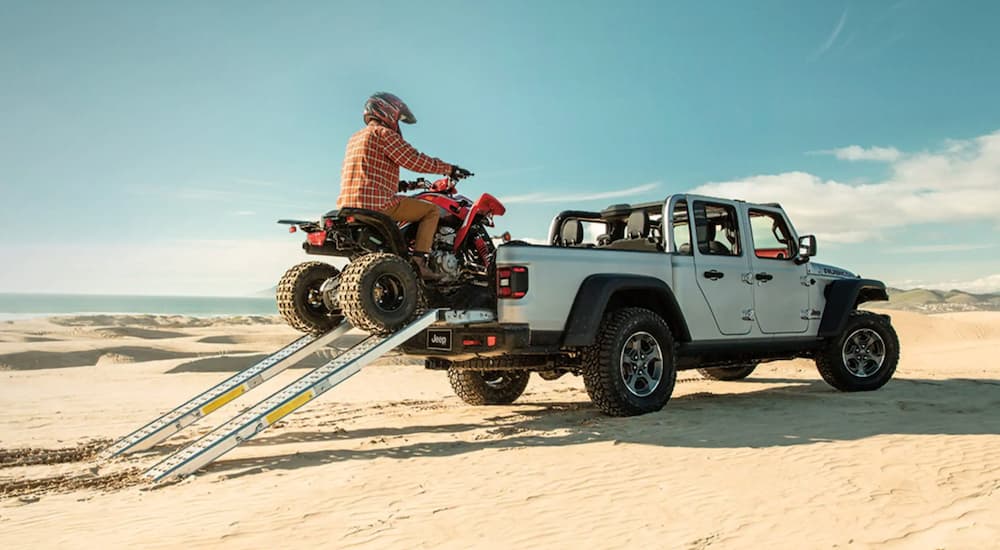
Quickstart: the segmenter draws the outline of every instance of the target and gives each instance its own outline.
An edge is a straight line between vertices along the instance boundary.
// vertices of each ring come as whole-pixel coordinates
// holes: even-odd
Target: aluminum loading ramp
[[[255,364],[241,371],[157,419],[119,440],[98,455],[99,459],[106,460],[122,454],[145,450],[161,442],[249,391],[293,365],[322,349],[345,334],[352,327],[347,323],[342,323],[332,330],[319,336],[306,335]]]
[[[144,475],[153,481],[162,481],[191,474],[261,432],[304,405],[357,373],[365,366],[434,324],[461,325],[493,321],[496,317],[492,311],[435,309],[425,313],[404,328],[386,336],[371,336],[290,384],[149,469]],[[241,395],[282,370],[333,342],[349,330],[349,325],[345,323],[318,337],[306,336],[207,391],[119,441],[101,454],[107,457],[152,446]]]

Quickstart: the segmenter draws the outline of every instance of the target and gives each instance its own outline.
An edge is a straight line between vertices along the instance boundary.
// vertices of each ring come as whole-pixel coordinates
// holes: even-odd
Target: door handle
[[[773,279],[773,275],[764,272],[760,272],[755,275],[756,280],[761,282],[765,282],[769,281]]]
[[[724,273],[720,271],[712,269],[714,270],[705,271],[703,274],[705,278],[712,280],[716,280],[720,279],[724,277]]]

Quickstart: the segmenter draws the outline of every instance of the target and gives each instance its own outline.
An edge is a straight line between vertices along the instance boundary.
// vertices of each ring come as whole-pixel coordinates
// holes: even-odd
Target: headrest
[[[627,237],[632,239],[637,238],[646,238],[649,234],[649,217],[645,210],[639,210],[631,213],[628,218],[626,228]]]
[[[579,220],[572,219],[564,222],[562,226],[561,239],[564,246],[570,246],[582,243],[584,231],[582,224]]]
[[[706,240],[710,242],[716,240],[717,232],[717,226],[714,221],[709,220],[706,225]]]
[[[710,223],[706,220],[702,223],[697,223],[695,227],[696,231],[696,239],[698,243],[705,243],[710,241],[711,239],[708,238],[708,228]]]

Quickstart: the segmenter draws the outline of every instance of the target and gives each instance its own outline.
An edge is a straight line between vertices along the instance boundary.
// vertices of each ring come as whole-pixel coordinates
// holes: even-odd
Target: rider
[[[395,194],[402,190],[399,180],[400,167],[419,173],[441,174],[459,178],[471,175],[467,170],[421,153],[403,139],[398,122],[413,124],[417,120],[405,103],[392,93],[378,92],[369,97],[363,111],[366,127],[354,134],[348,142],[342,170],[341,192],[337,202],[337,208],[360,208],[381,211],[396,221],[419,222],[414,248],[415,252],[413,259],[423,279],[435,279],[439,276],[428,268],[428,256],[439,219],[438,207],[431,203]]]

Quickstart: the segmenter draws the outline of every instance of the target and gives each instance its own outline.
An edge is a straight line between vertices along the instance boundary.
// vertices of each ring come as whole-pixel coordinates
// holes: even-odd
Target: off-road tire
[[[865,311],[854,311],[850,316],[842,333],[828,342],[815,356],[815,362],[822,378],[831,386],[838,390],[848,392],[878,390],[892,378],[898,364],[900,349],[898,337],[887,316]],[[860,377],[851,372],[843,358],[844,343],[856,332],[864,329],[869,329],[877,333],[884,345],[884,358],[880,368],[868,377]]]
[[[454,363],[448,369],[448,378],[454,393],[467,404],[476,406],[499,405],[510,405],[524,393],[530,377],[530,372],[526,370],[498,370],[494,371],[482,370],[490,359],[473,359]],[[471,366],[478,370],[463,369],[462,365]]]
[[[759,364],[754,362],[749,364],[727,367],[698,368],[697,370],[704,378],[719,381],[732,381],[743,380],[752,374]]]
[[[658,314],[645,308],[631,307],[608,312],[603,319],[594,344],[584,349],[582,360],[584,384],[593,403],[604,413],[611,416],[630,416],[659,411],[669,400],[676,382],[675,345],[669,325]],[[621,372],[621,360],[623,349],[629,338],[641,332],[646,332],[656,340],[662,355],[662,372],[658,383],[651,394],[641,397],[629,391]]]
[[[321,306],[315,303],[310,303],[310,291],[317,291],[327,279],[338,276],[340,272],[332,265],[316,261],[301,263],[287,270],[278,283],[276,291],[276,300],[279,313],[290,326],[302,332],[317,334],[325,333],[340,323],[344,317],[339,310],[331,311],[325,304]]]
[[[391,333],[401,328],[414,319],[424,303],[421,297],[421,291],[417,275],[408,261],[399,256],[388,253],[373,253],[356,258],[342,271],[339,289],[339,302],[346,318],[354,327],[372,334],[382,335]],[[376,302],[374,288],[377,281],[385,275],[399,282],[399,290],[402,296],[400,305],[391,311],[383,310]]]

